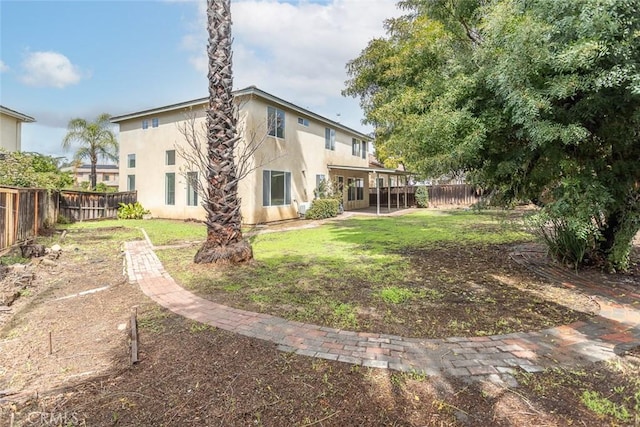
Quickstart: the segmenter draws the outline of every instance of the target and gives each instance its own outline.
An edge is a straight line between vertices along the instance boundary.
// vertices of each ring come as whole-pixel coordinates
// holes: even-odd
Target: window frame
[[[332,128],[326,127],[325,128],[325,149],[332,151],[335,151],[336,137],[336,130]]]
[[[135,168],[136,166],[136,155],[135,153],[131,153],[127,155],[127,168]]]
[[[309,127],[310,123],[308,119],[302,117],[298,117],[298,125],[300,125],[304,127]]]
[[[142,119],[142,129],[145,130],[149,128],[149,121],[148,119],[144,119],[143,121]]]
[[[152,118],[151,122],[152,124],[152,128],[156,128],[159,127],[159,118],[157,117],[153,118]]]
[[[285,137],[286,115],[285,111],[276,107],[271,106],[267,106],[267,135],[272,136],[276,138],[284,139]]]
[[[187,206],[198,206],[198,194],[197,189],[198,171],[191,171],[186,173],[187,189],[186,187],[187,196],[186,194],[187,200],[186,202]]]
[[[368,142],[364,140],[362,140],[361,143],[362,144],[361,151],[362,159],[366,159],[367,158],[368,150]]]
[[[131,174],[127,175],[127,191],[136,191],[136,178],[135,180],[136,175],[134,174]]]
[[[175,206],[175,192],[176,194],[175,172],[166,172],[165,175],[165,205],[171,206]]]
[[[165,150],[165,165],[169,166],[173,166],[176,164],[176,160],[175,156],[176,154],[176,150],[174,149],[170,150]],[[170,163],[171,158],[170,153],[172,153],[172,162]]]
[[[358,139],[354,138],[352,138],[352,155],[358,157],[362,156],[361,155],[361,151],[360,153],[361,147],[361,143]]]
[[[274,207],[291,206],[291,172],[287,171],[272,170],[264,169],[263,172],[263,178],[262,189],[263,193],[262,202],[263,207]],[[282,192],[283,190],[283,204],[273,204],[273,182],[274,174],[283,174],[284,178]]]

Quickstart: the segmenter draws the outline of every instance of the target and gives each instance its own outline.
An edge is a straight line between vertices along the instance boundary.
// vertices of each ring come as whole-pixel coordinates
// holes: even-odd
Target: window
[[[282,206],[291,204],[291,172],[263,170],[263,206]]]
[[[355,179],[356,193],[356,200],[364,200],[364,179],[362,178],[357,178]]]
[[[187,172],[187,206],[198,206],[198,195],[197,191],[198,187],[198,172]]]
[[[348,201],[352,201],[355,200],[356,194],[354,178],[348,178],[347,181],[348,190],[347,199]]]
[[[152,126],[153,128],[157,128],[159,125],[159,119],[157,118],[153,118],[152,121]]]
[[[337,190],[342,194],[343,194],[344,186],[344,177],[342,176],[337,176]]]
[[[305,118],[299,117],[298,118],[298,124],[303,126],[305,127],[309,127],[309,120]]]
[[[365,159],[367,158],[367,141],[362,141],[362,149],[361,147],[362,158]]]
[[[348,201],[360,200],[364,200],[364,182],[363,178],[348,178]]]
[[[149,124],[148,120],[143,120],[142,123],[142,129],[148,129],[149,125]]]
[[[175,150],[167,150],[165,156],[165,164],[168,165],[175,165]]]
[[[329,128],[325,128],[325,149],[331,150],[334,151],[335,149],[335,143],[336,133],[334,129]]]
[[[280,138],[285,138],[285,115],[284,111],[270,106],[267,106],[267,115],[268,135],[273,136]]]
[[[135,180],[135,175],[128,175],[127,178],[127,191],[133,191],[136,189]]]
[[[165,205],[175,205],[175,173],[165,173]]]
[[[315,189],[314,193],[316,197],[320,198],[324,197],[327,190],[327,188],[321,188],[322,183],[325,179],[325,175],[323,174],[316,174],[316,182]]]
[[[352,155],[360,157],[360,150],[361,146],[360,141],[356,140],[358,139],[353,138],[352,141]]]
[[[103,174],[103,181],[110,181],[110,177],[109,174]]]
[[[136,155],[134,154],[128,154],[127,159],[127,164],[128,168],[135,168],[136,164]]]
[[[383,188],[384,186],[384,178],[378,178],[378,188]]]

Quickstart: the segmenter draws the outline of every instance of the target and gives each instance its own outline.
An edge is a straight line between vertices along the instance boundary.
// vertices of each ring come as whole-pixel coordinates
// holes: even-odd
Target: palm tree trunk
[[[209,107],[207,113],[207,138],[209,163],[208,168],[208,190],[204,206],[207,213],[207,240],[195,255],[194,263],[228,262],[237,263],[251,260],[253,256],[250,244],[242,238],[241,224],[240,200],[237,195],[238,181],[234,155],[234,150],[238,139],[236,129],[237,118],[233,100],[232,89],[233,81],[232,77],[231,26],[230,0],[208,0],[208,22],[209,42],[208,46],[209,68]]]
[[[97,157],[95,158],[93,157],[89,160],[91,161],[90,174],[90,190],[95,190],[97,185]]]

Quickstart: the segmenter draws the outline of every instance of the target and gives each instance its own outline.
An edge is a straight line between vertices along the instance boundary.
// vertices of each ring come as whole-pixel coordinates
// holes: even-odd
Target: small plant
[[[387,303],[398,304],[409,300],[415,297],[414,291],[406,288],[402,288],[395,286],[389,286],[391,287],[386,287],[381,290],[378,295],[383,301]]]
[[[58,215],[57,222],[59,224],[65,225],[74,223],[75,222],[73,218],[62,215]]]
[[[416,189],[415,193],[415,197],[416,203],[419,208],[427,208],[429,204],[429,197],[428,188],[425,186],[418,186]]]
[[[625,422],[630,420],[631,416],[626,406],[617,404],[605,397],[600,395],[597,391],[593,391],[585,390],[581,396],[581,402],[590,410],[601,416],[611,416],[620,421]]]
[[[150,211],[143,208],[143,206],[138,202],[133,203],[135,204],[130,203],[126,204],[121,202],[118,211],[118,219],[142,219],[144,215],[150,214]]]

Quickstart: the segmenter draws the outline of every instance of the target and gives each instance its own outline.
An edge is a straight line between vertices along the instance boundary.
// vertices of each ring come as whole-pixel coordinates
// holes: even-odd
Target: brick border
[[[418,339],[385,334],[354,332],[291,321],[271,315],[235,309],[201,298],[179,286],[164,269],[149,240],[125,242],[126,271],[131,284],[137,283],[145,294],[160,305],[181,316],[225,330],[275,343],[279,350],[296,354],[376,368],[421,372],[430,375],[445,374],[477,380],[487,380],[499,384],[513,387],[518,385],[512,374],[516,368],[531,372],[538,372],[552,366],[570,366],[610,359],[632,347],[640,344],[640,310],[632,305],[640,303],[632,294],[619,299],[592,283],[588,290],[595,292],[602,312],[587,321],[533,332],[477,337],[452,337],[444,339]],[[513,259],[537,272],[541,271],[557,280],[564,279],[532,252],[520,250],[511,255]]]

